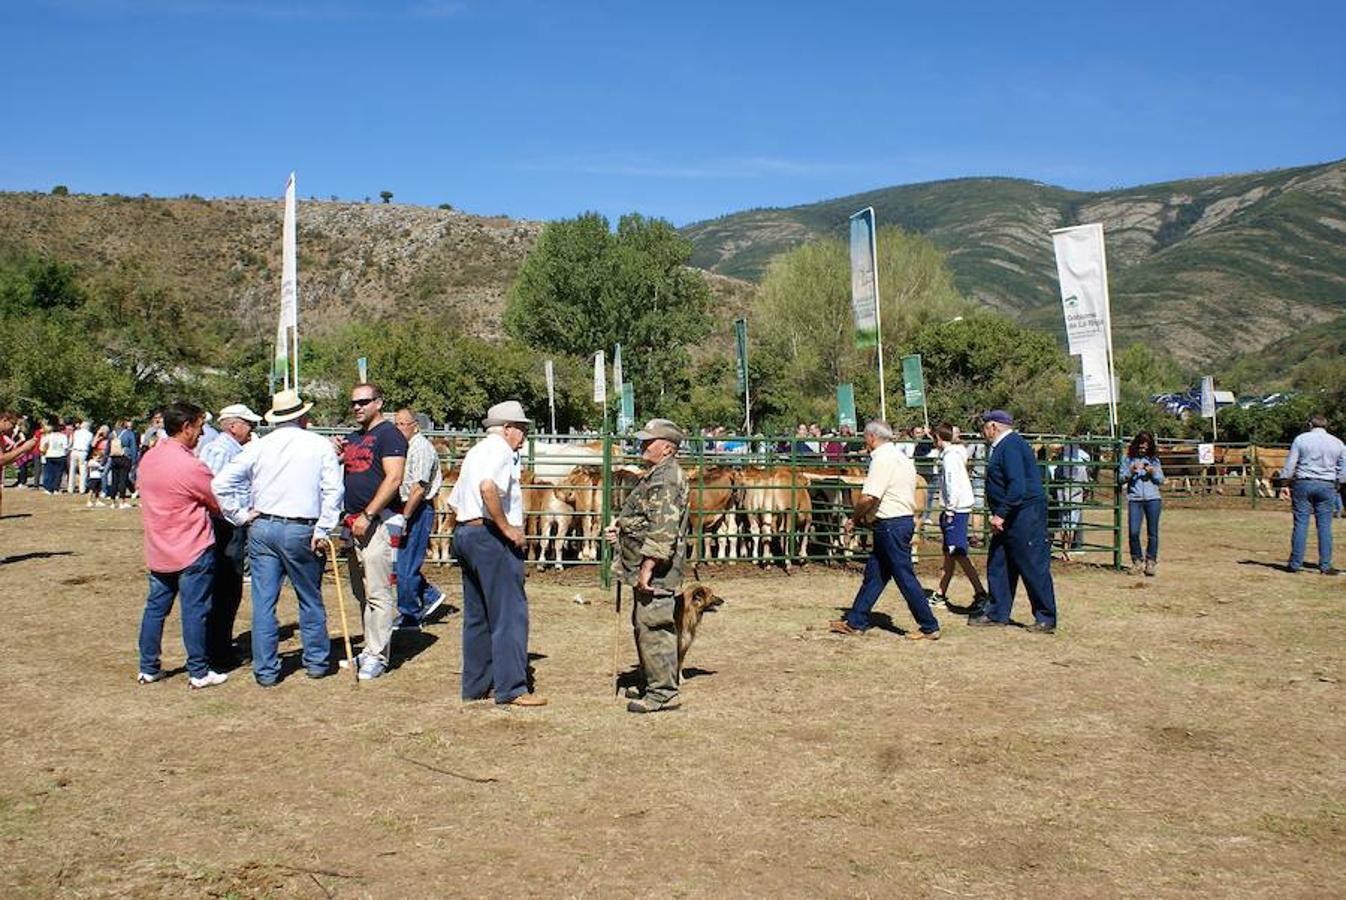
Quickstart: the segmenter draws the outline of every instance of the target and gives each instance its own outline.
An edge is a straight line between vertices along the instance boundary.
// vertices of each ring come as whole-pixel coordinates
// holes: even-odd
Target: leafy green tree
[[[792,408],[796,418],[819,418],[819,409],[833,410],[836,384],[850,381],[856,384],[858,403],[867,404],[872,399],[877,414],[877,378],[868,374],[877,367],[874,351],[856,349],[851,304],[849,246],[837,238],[805,244],[772,260],[753,308],[752,324],[769,352],[782,355],[786,363],[785,378],[798,387],[802,395],[782,404]],[[942,254],[926,239],[891,226],[880,229],[877,238],[880,304],[889,393],[900,383],[900,360],[912,335],[923,326],[972,313],[972,307],[957,291]]]
[[[392,191],[386,190],[382,190],[379,195],[383,203],[386,204],[390,203],[394,195]]]
[[[509,334],[532,347],[577,356],[589,355],[601,349],[610,356],[614,344],[622,344],[625,377],[634,383],[639,414],[669,413],[690,397],[692,386],[688,348],[708,333],[710,292],[701,273],[686,267],[693,248],[668,222],[632,214],[622,217],[614,234],[604,216],[593,213],[547,224],[523,265],[509,297],[503,321]]]

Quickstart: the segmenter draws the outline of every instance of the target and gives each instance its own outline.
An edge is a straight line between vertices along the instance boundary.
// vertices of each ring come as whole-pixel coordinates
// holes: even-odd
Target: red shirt
[[[151,571],[169,573],[186,569],[215,541],[209,513],[218,511],[218,505],[211,489],[211,471],[178,440],[165,439],[145,454],[140,463],[137,483],[141,501],[145,538],[146,563]]]

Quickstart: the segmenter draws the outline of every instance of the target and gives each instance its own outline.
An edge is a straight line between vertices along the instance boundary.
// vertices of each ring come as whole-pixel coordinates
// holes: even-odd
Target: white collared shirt
[[[325,537],[337,527],[344,494],[343,474],[340,462],[330,441],[299,426],[283,426],[261,438],[250,441],[212,481],[212,488],[226,517],[236,524],[244,524],[254,513],[293,518],[316,519],[315,536]]]
[[[892,442],[883,442],[871,452],[868,472],[862,490],[862,494],[879,499],[879,504],[875,512],[875,519],[887,519],[913,515],[915,505],[916,471],[914,463],[902,450],[900,446]]]
[[[459,475],[449,499],[459,522],[487,517],[480,489],[482,483],[489,480],[495,484],[500,496],[502,508],[508,523],[516,527],[523,527],[523,506],[521,486],[521,463],[519,455],[501,435],[491,434],[471,448],[464,458]]]

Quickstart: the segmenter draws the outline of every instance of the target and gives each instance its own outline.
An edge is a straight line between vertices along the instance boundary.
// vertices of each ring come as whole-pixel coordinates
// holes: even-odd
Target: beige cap
[[[639,431],[634,436],[639,440],[663,439],[679,444],[685,440],[685,435],[675,423],[666,419],[652,419]]]

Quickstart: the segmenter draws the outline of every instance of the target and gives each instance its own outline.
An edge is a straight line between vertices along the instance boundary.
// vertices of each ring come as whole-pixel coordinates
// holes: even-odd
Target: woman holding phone
[[[1155,576],[1159,546],[1159,521],[1162,503],[1160,489],[1164,477],[1152,434],[1146,430],[1136,434],[1119,466],[1119,483],[1125,487],[1128,504],[1128,532],[1133,575],[1143,571],[1146,576]],[[1142,556],[1140,533],[1142,518],[1147,526],[1147,539],[1145,551]]]

